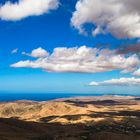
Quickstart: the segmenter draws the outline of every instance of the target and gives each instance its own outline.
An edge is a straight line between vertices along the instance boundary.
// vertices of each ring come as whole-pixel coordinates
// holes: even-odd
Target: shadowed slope
[[[132,129],[131,127],[124,123],[120,124],[115,124],[109,125],[104,122],[97,123],[96,125],[76,124],[68,124],[63,125],[59,123],[51,123],[53,124],[34,122],[28,122],[15,119],[0,119],[0,140],[86,140],[84,139],[91,140],[122,140],[120,139],[127,140],[139,140],[140,138],[140,134],[136,131],[139,131],[139,129],[134,127],[134,125]]]

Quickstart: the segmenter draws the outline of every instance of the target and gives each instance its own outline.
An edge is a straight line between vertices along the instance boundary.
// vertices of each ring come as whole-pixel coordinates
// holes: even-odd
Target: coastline
[[[46,101],[53,100],[69,98],[76,98],[78,97],[83,98],[90,97],[88,98],[93,97],[102,97],[107,96],[118,97],[116,96],[125,97],[140,97],[140,93],[139,96],[137,93],[136,95],[132,94],[105,94],[89,93],[91,94],[87,93],[2,93],[4,94],[0,94],[0,102],[9,102],[21,100],[25,100],[38,101]]]

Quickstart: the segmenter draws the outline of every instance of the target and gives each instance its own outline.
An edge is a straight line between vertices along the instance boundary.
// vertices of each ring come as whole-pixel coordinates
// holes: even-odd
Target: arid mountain
[[[79,97],[75,98],[61,99],[45,102],[23,101],[10,102],[4,103],[0,103],[0,140],[85,140],[83,139],[92,140],[122,140],[120,139],[127,140],[140,140],[140,103],[139,99],[135,97],[104,96],[102,97]]]

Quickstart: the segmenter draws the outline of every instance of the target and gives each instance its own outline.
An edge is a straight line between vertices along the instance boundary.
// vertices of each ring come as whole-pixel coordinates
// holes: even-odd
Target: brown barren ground
[[[103,96],[101,97],[80,97],[64,99],[60,99],[46,102],[20,101],[3,103],[0,103],[0,140],[140,140],[140,97],[130,97],[108,96]]]

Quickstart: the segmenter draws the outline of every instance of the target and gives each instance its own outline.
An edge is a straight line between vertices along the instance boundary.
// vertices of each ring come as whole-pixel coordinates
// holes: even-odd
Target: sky
[[[131,1],[133,0],[49,0],[0,0],[0,93],[81,93],[126,94],[135,94],[139,95],[140,87],[140,0]]]

